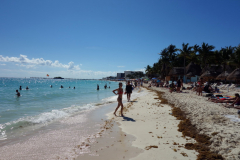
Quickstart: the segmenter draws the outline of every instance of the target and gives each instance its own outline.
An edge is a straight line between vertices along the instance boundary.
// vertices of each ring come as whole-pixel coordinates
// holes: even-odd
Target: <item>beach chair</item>
[[[218,87],[219,89],[223,89],[225,86],[225,84],[223,84]]]
[[[229,86],[229,90],[235,90],[236,89],[236,85],[235,84],[231,84],[233,85]]]

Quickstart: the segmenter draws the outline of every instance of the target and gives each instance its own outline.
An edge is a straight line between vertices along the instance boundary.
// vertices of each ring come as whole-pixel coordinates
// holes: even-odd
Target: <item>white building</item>
[[[121,79],[125,78],[125,74],[123,73],[117,73],[117,79]]]

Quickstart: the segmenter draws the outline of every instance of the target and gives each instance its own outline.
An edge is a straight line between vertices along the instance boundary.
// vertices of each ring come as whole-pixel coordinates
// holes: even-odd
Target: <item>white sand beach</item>
[[[210,152],[216,154],[216,158],[221,155],[224,159],[240,159],[240,138],[239,134],[240,130],[240,120],[238,117],[237,110],[223,107],[222,105],[207,101],[207,97],[197,96],[193,91],[183,91],[186,93],[169,93],[168,89],[152,87],[151,89],[142,88],[141,91],[145,93],[144,95],[124,104],[125,109],[124,111],[125,117],[115,117],[112,112],[107,115],[111,126],[104,130],[101,137],[97,139],[97,143],[90,145],[90,154],[85,154],[78,157],[79,160],[92,159],[112,159],[120,159],[143,160],[147,159],[151,160],[164,159],[204,159],[204,154],[198,157],[199,151],[187,149],[186,144],[197,144],[196,140],[187,136],[183,136],[182,132],[178,132],[180,120],[172,115],[172,103],[175,108],[179,108],[186,113],[187,118],[191,121],[192,125],[199,131],[199,135],[203,135],[209,137],[210,148]],[[164,92],[162,95],[170,104],[162,103],[157,94],[153,90]],[[229,95],[232,95],[237,91],[229,92],[224,91]],[[116,130],[115,121],[121,129]],[[234,120],[226,117],[235,117]],[[120,136],[116,136],[117,132]]]
[[[175,93],[177,92],[169,93],[168,89],[153,87],[151,89],[165,92],[166,93],[162,96],[167,99],[169,103],[171,103],[178,107],[187,114],[187,118],[189,118],[192,124],[196,126],[200,132],[202,134],[206,135],[210,137],[210,142],[212,143],[210,146],[210,150],[221,155],[226,159],[240,159],[240,142],[239,144],[240,136],[240,120],[237,109],[223,107],[223,104],[211,102],[207,101],[207,97],[201,96],[197,96],[195,92],[189,90],[185,90],[184,93]],[[219,94],[231,96],[238,92],[236,90],[228,92],[227,90],[222,90],[223,93]]]

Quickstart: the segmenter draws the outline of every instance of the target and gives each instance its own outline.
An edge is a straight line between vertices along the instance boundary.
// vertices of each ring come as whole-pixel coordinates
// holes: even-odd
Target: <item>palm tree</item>
[[[170,66],[173,67],[174,61],[175,60],[177,56],[176,57],[176,53],[178,50],[175,45],[171,45],[173,44],[169,45],[167,48],[167,51],[169,59]]]
[[[203,42],[201,47],[198,49],[199,55],[201,59],[202,63],[203,62],[202,66],[205,67],[206,67],[206,65],[209,61],[210,57],[213,56],[213,51],[212,51],[215,47],[212,45],[208,45],[208,43]]]
[[[158,54],[161,56],[159,60],[159,63],[161,61],[162,66],[162,70],[161,75],[163,79],[167,74],[166,71],[167,73],[167,68],[166,67],[169,63],[169,59],[168,50],[169,49],[165,48]]]
[[[147,66],[146,68],[145,66],[145,72],[148,77],[151,76],[152,72],[152,67],[148,65]]]
[[[232,56],[235,48],[230,46],[229,47],[223,48],[220,50],[222,61],[221,65],[222,64],[225,72],[226,68],[226,67],[229,62],[231,54]]]
[[[185,81],[186,83],[186,78],[185,67],[186,65],[185,64],[186,58],[190,58],[192,51],[193,53],[192,48],[194,47],[188,47],[189,43],[185,44],[184,42],[182,45],[182,49],[179,49],[180,52],[179,57],[184,57],[184,73]]]
[[[231,56],[231,61],[233,65],[234,65],[238,68],[240,68],[240,45],[237,45],[239,46],[235,48],[234,52]]]

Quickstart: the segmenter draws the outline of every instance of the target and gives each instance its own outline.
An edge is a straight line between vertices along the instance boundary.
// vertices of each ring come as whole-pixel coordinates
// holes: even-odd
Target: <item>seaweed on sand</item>
[[[158,99],[160,99],[162,104],[167,104],[171,106],[172,108],[172,115],[176,117],[179,120],[181,120],[178,126],[179,127],[178,131],[182,132],[183,136],[187,136],[195,139],[196,141],[196,143],[186,143],[185,146],[186,149],[196,150],[199,153],[197,157],[197,160],[214,160],[218,159],[219,160],[223,160],[224,158],[220,155],[219,154],[212,151],[211,151],[209,146],[211,145],[210,137],[206,135],[202,134],[200,134],[200,132],[191,122],[187,117],[185,113],[179,108],[175,107],[174,104],[167,103],[169,102],[161,96],[165,93],[164,92],[156,91],[155,91],[158,97]]]

